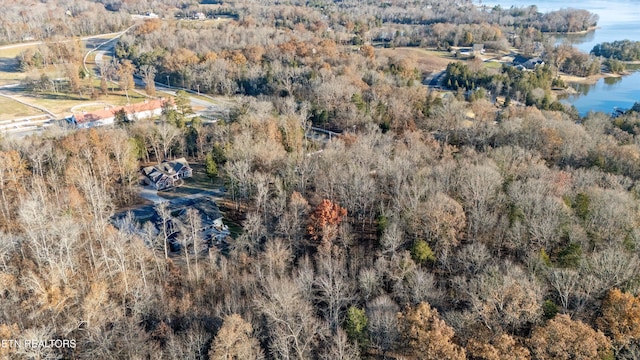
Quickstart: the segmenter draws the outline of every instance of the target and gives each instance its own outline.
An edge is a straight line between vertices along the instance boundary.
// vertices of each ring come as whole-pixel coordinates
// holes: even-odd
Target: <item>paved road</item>
[[[196,199],[207,196],[211,197],[215,199],[219,199],[223,197],[225,191],[221,188],[216,188],[207,190],[203,190],[197,193],[182,196],[175,198],[170,199],[160,196],[157,190],[150,186],[145,186],[139,185],[139,195],[143,198],[152,202],[156,204],[163,202],[168,201],[173,205],[178,205],[188,200]]]
[[[99,66],[104,60],[105,54],[112,52],[118,39],[128,31],[138,24],[135,24],[130,27],[120,32],[81,37],[82,41],[106,37],[111,37],[93,48],[84,55],[83,64],[85,71],[90,74],[95,74],[99,79]],[[201,109],[205,109],[197,112],[206,117],[221,118],[227,118],[231,104],[221,100],[212,98],[209,101],[207,95],[202,95],[197,97],[190,96],[192,108]],[[175,96],[176,90],[184,90],[193,95],[196,93],[189,90],[176,87],[168,87],[164,84],[156,82],[156,90]],[[39,45],[45,43],[42,41],[36,41],[34,42],[22,43],[0,46],[0,49],[6,49],[23,47]],[[48,114],[53,118],[57,117],[56,115],[44,108],[23,102],[6,93],[0,95],[20,102],[27,106],[33,107]],[[90,71],[86,63],[88,56],[94,52],[96,53],[95,60],[95,68]],[[20,84],[9,84],[0,86],[0,90],[7,89],[20,86]],[[135,77],[136,85],[143,87],[144,83],[140,78]],[[144,92],[133,89],[136,93],[147,96]],[[73,38],[62,42],[74,41]]]
[[[441,86],[441,83],[446,73],[446,71],[442,71],[438,72],[435,72],[431,74],[426,78],[424,79],[423,84],[427,86],[436,88]]]
[[[150,186],[140,186],[139,189],[139,196],[156,204],[163,202],[168,200],[164,198],[159,196],[157,190],[154,189]]]
[[[205,108],[208,112],[221,113],[228,113],[229,108],[230,104],[220,104],[220,101],[211,99],[212,100],[207,99],[207,96],[201,94],[200,97],[190,96],[191,102],[191,106],[195,108]],[[173,87],[169,88],[164,84],[156,82],[156,91],[160,91],[174,96],[176,95],[176,91],[180,90],[184,90],[190,93],[193,92],[186,89],[177,88]],[[140,82],[141,86],[144,86],[144,82],[140,79],[136,79],[136,82]]]
[[[95,65],[96,69],[94,70],[98,71],[102,67],[104,55],[106,54],[106,51],[104,50],[98,50],[100,51],[96,51],[95,60]]]

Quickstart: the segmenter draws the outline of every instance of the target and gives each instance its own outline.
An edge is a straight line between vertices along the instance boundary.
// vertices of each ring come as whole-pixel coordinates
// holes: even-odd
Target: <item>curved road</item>
[[[104,55],[108,52],[112,51],[117,40],[139,23],[135,23],[123,31],[118,32],[94,35],[79,38],[83,41],[106,37],[110,38],[99,44],[94,48],[86,52],[83,58],[83,68],[89,74],[99,77],[99,66],[103,60]],[[209,113],[218,113],[222,115],[227,114],[229,106],[228,104],[220,104],[220,100],[214,99],[208,100],[209,96],[201,94],[198,96],[190,96],[192,107],[206,108]],[[164,84],[156,82],[156,86],[157,90],[175,96],[175,91],[180,90],[184,90],[194,95],[197,94],[190,90],[177,87],[168,87]],[[0,50],[41,45],[45,41],[34,41],[0,46]],[[0,95],[20,102],[27,106],[32,107],[44,112],[53,118],[58,117],[46,109],[32,104],[22,102],[8,94],[4,93]],[[87,59],[90,54],[96,52],[94,72],[90,71],[87,65]],[[0,90],[19,86],[20,84],[8,84],[0,86]],[[137,85],[144,86],[144,82],[136,76],[135,80]],[[144,92],[133,89],[136,93],[147,96]],[[66,42],[75,41],[75,39],[61,40],[61,42]]]

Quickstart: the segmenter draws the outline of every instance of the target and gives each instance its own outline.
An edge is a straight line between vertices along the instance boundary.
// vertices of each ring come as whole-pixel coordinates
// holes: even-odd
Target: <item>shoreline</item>
[[[564,89],[552,89],[554,93],[558,96],[567,95],[577,95],[578,93],[574,87],[570,86],[570,84],[593,85],[597,83],[600,79],[607,78],[620,78],[630,74],[630,72],[626,72],[622,74],[604,73],[599,74],[586,77],[580,77],[571,75],[563,74],[559,75],[560,79],[568,86]]]
[[[570,75],[564,74],[560,74],[559,77],[566,83],[571,83],[591,85],[595,84],[599,80],[605,78],[618,78],[631,74],[628,72],[622,74],[606,73],[602,73],[585,77],[581,77]]]
[[[595,30],[600,29],[600,26],[595,25],[597,26],[592,26],[588,28],[585,30],[569,32],[570,31],[564,32],[545,32],[542,34],[559,35],[583,35]]]

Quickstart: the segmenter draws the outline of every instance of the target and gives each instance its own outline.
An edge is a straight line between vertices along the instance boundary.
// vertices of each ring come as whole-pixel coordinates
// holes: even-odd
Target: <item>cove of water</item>
[[[585,115],[590,111],[612,113],[615,107],[625,110],[631,108],[635,102],[640,101],[640,72],[636,71],[624,77],[612,78],[614,77],[600,79],[595,85],[575,84],[571,85],[577,90],[578,94],[569,96],[563,100],[576,107],[581,116]]]
[[[585,0],[578,2],[568,2],[564,0],[484,0],[476,4],[492,7],[498,5],[504,8],[508,8],[512,6],[525,7],[535,4],[540,12],[545,12],[567,8],[579,8],[598,14],[598,29],[584,34],[575,34],[556,36],[559,41],[567,41],[571,43],[577,48],[587,53],[598,43],[627,39],[640,42],[640,0]],[[562,101],[575,106],[580,114],[584,115],[591,111],[610,113],[616,108],[629,109],[636,101],[640,101],[640,73],[636,71],[630,75],[619,78],[609,78],[601,79],[594,85],[571,84],[580,94],[570,96]]]

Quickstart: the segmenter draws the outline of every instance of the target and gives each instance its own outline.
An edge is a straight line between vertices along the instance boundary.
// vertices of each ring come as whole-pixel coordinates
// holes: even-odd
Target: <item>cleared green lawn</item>
[[[29,107],[22,104],[13,100],[0,96],[0,120],[6,120],[24,117],[39,115],[43,114],[42,112],[34,108]]]
[[[451,57],[449,52],[439,51],[415,47],[398,47],[396,48],[376,48],[375,52],[384,56],[393,57],[412,59],[416,62],[416,67],[423,72],[431,72],[444,70],[450,62],[457,61]]]
[[[51,78],[55,79],[63,77],[64,75],[61,67],[49,66],[43,69],[37,69],[27,72],[18,71],[17,66],[17,61],[13,58],[6,58],[0,57],[0,85],[5,85],[19,83],[27,77],[36,78],[40,78],[41,74],[45,73]]]
[[[38,45],[21,45],[14,47],[10,46],[0,47],[0,85],[14,84],[20,82],[27,74],[18,71],[17,66],[16,56],[28,49],[36,49]]]
[[[14,58],[18,55],[24,51],[28,49],[32,49],[35,50],[40,45],[26,44],[24,45],[16,44],[16,46],[10,46],[0,47],[0,58]]]
[[[88,95],[80,96],[76,94],[50,93],[40,94],[36,96],[24,93],[16,96],[21,100],[27,103],[45,108],[54,113],[62,115],[71,113],[71,109],[76,106],[91,103],[98,103],[116,106],[126,105],[127,99],[124,93],[115,93],[101,96],[96,99],[91,99]],[[131,103],[136,103],[144,101],[145,97],[129,91],[129,98]],[[82,109],[90,111],[92,109]],[[104,106],[96,106],[99,108]]]
[[[70,93],[57,92],[59,93],[50,92],[35,94],[28,92],[21,88],[4,89],[8,94],[26,103],[36,106],[44,108],[55,114],[61,116],[70,114],[73,107],[92,104],[95,105],[82,110],[89,111],[108,106],[119,106],[127,104],[127,98],[124,92],[120,90],[117,85],[113,85],[115,90],[105,95],[100,95],[93,100],[88,92],[82,95]],[[136,103],[144,101],[146,97],[130,90],[129,93],[129,103]],[[97,91],[99,89],[100,80],[94,79],[91,84]]]
[[[115,106],[127,104],[127,99],[124,92],[119,91],[115,85],[115,91],[104,96],[100,96],[96,99],[91,99],[89,94],[81,96],[76,94],[55,93],[33,94],[19,88],[4,89],[8,94],[28,104],[44,108],[61,116],[70,114],[71,109],[75,106],[94,102],[95,106],[86,109],[89,111],[109,105]],[[19,72],[16,56],[28,49],[36,50],[41,45],[35,44],[17,44],[0,47],[0,86],[19,83],[28,77],[38,79],[43,73],[53,79],[59,79],[65,76],[62,66],[52,66],[27,72]],[[41,114],[39,110],[19,103],[8,98],[0,97],[0,121],[20,117],[31,116]],[[85,40],[84,44],[93,46],[113,38],[114,34],[107,34],[98,38]],[[142,102],[146,98],[129,90],[130,103]],[[96,79],[91,83],[95,88],[99,88],[100,82]],[[95,61],[95,53],[91,53],[89,57],[90,62]],[[88,64],[90,69],[94,68],[93,64]],[[90,48],[85,48],[86,52]]]
[[[396,50],[408,50],[412,52],[424,55],[431,56],[448,59],[454,59],[455,61],[455,58],[451,56],[451,53],[447,51],[440,51],[422,48],[416,47],[397,47]]]
[[[0,85],[4,85],[17,83],[21,81],[25,76],[25,74],[17,71],[17,61],[13,58],[4,57],[0,56]]]
[[[484,67],[490,69],[499,69],[502,67],[502,63],[501,63],[497,61],[487,61],[485,62],[484,63]]]

